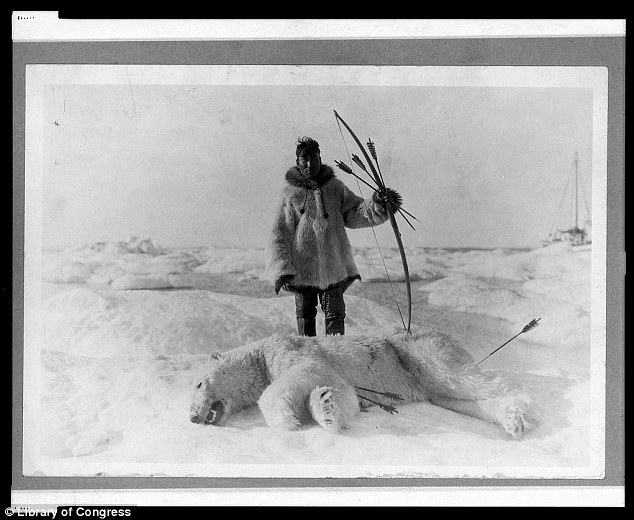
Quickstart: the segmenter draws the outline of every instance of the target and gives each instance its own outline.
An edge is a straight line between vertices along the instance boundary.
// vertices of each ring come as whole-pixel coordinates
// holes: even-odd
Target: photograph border
[[[624,85],[625,39],[620,37],[576,38],[484,38],[357,40],[297,40],[72,42],[13,42],[13,49],[13,313],[13,390],[12,490],[60,489],[249,488],[353,487],[357,488],[443,486],[619,486],[624,484],[623,391],[624,321]],[[478,479],[376,478],[370,479],[175,477],[26,477],[22,475],[23,307],[24,267],[24,209],[25,73],[27,64],[68,64],[75,64],[286,65],[485,66],[602,66],[608,69],[607,261],[606,284],[607,300],[605,478],[601,480],[565,479]]]

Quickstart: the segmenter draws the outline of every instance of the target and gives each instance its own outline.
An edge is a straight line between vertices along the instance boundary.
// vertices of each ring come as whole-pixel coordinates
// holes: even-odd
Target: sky
[[[566,211],[562,200],[576,151],[579,155],[580,184],[587,203],[591,205],[593,134],[593,89],[564,86],[519,86],[515,83],[485,84],[467,79],[451,85],[388,81],[378,72],[374,83],[366,69],[363,82],[355,80],[353,70],[348,81],[313,80],[268,82],[201,81],[199,76],[173,82],[132,79],[110,82],[93,79],[46,81],[42,88],[42,243],[47,250],[94,242],[123,240],[132,235],[148,237],[166,247],[213,246],[264,247],[283,186],[285,170],[294,165],[296,138],[307,135],[320,142],[323,162],[334,167],[335,159],[351,164],[347,152],[360,154],[350,136],[341,134],[332,110],[337,110],[364,143],[370,137],[375,143],[385,182],[403,195],[404,207],[418,218],[413,231],[400,219],[400,227],[405,245],[432,247],[535,247],[552,229],[557,217]],[[353,246],[374,246],[372,230],[363,229],[348,231]],[[384,247],[396,246],[389,224],[376,228],[377,237]],[[336,168],[337,176],[356,192],[370,197],[370,191]],[[286,74],[305,74],[300,66]],[[83,73],[96,66],[82,66]]]

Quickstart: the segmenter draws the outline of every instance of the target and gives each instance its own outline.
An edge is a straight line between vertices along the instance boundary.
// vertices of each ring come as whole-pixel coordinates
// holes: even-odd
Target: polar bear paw
[[[332,387],[325,386],[314,389],[311,393],[309,400],[309,404],[311,411],[313,417],[318,424],[327,430],[336,432],[340,431],[346,427],[346,422],[343,416],[342,410],[336,399],[336,390]]]
[[[530,418],[527,410],[522,407],[515,405],[507,407],[505,415],[502,421],[502,427],[514,440],[521,440],[527,430],[533,427],[533,422]]]

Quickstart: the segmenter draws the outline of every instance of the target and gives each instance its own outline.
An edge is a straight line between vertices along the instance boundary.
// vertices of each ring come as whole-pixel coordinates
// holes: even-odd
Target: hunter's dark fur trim
[[[322,292],[330,290],[341,286],[344,293],[350,285],[356,280],[361,281],[361,275],[354,275],[348,277],[345,279],[338,282],[334,283],[323,289],[317,287],[309,286],[296,286],[291,284],[287,286],[289,292],[293,292],[314,291]]]
[[[337,178],[332,168],[328,165],[322,164],[321,168],[320,175],[317,179],[308,179],[302,174],[297,166],[292,167],[286,172],[285,179],[291,185],[297,187],[309,189],[314,189],[322,186],[334,178]]]

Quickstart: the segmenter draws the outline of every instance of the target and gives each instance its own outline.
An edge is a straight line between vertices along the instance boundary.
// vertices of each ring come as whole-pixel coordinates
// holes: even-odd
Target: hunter
[[[282,290],[294,293],[298,333],[307,336],[316,336],[316,318],[318,301],[325,316],[325,335],[345,334],[344,322],[346,314],[344,293],[353,282],[361,278],[354,260],[350,243],[345,228],[357,229],[381,224],[389,219],[385,205],[389,203],[394,212],[400,208],[401,197],[395,190],[387,189],[384,195],[376,190],[371,197],[366,199],[354,194],[343,182],[336,177],[332,168],[322,163],[318,141],[308,137],[302,137],[296,143],[296,164],[285,173],[285,184],[266,251],[266,268],[268,276],[273,282],[276,295]]]

